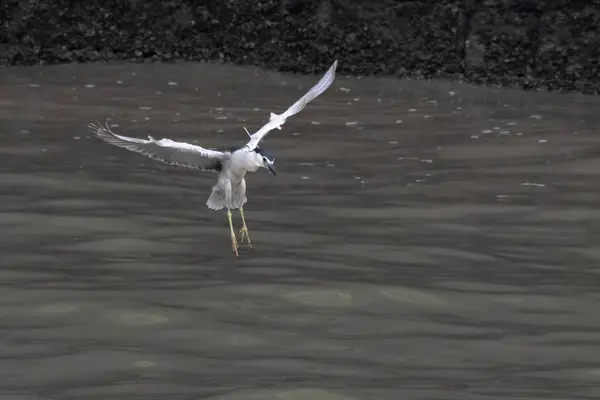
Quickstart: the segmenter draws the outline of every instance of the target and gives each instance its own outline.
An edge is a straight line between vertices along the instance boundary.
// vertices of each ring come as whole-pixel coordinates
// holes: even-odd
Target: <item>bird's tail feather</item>
[[[217,188],[213,188],[212,192],[208,200],[207,200],[206,204],[209,209],[216,210],[220,210],[226,207],[225,195],[222,190],[220,190]]]

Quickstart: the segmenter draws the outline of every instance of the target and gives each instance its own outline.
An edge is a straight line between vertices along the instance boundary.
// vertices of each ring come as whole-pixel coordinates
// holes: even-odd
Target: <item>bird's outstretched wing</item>
[[[148,140],[134,138],[118,135],[112,132],[107,123],[104,127],[98,123],[93,123],[88,126],[94,133],[97,136],[110,144],[143,154],[151,158],[165,163],[194,169],[207,170],[202,164],[207,158],[217,160],[221,160],[228,159],[231,154],[229,151],[221,151],[208,149],[198,146],[182,142],[178,142],[167,139],[156,140],[150,136]]]
[[[252,135],[250,135],[250,139],[246,146],[249,150],[253,150],[266,135],[273,129],[281,129],[281,126],[286,122],[287,118],[296,114],[302,110],[307,104],[325,91],[332,83],[334,81],[337,64],[337,59],[322,78],[302,97],[298,100],[282,114],[277,114],[271,113],[269,122]]]

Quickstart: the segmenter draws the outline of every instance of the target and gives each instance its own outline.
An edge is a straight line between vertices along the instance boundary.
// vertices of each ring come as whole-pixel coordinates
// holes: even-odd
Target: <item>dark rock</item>
[[[516,0],[484,0],[473,5],[470,21],[470,27],[465,48],[465,72],[468,79],[476,83],[493,84],[529,88],[535,85],[535,78],[532,74],[532,70],[537,54],[539,40],[538,35],[542,8],[539,1]]]
[[[556,1],[553,8],[547,10],[543,15],[540,22],[540,44],[533,73],[538,77],[541,84],[552,90],[576,91],[587,93],[599,93],[600,67],[600,4],[593,1],[588,3],[596,6],[587,6],[588,2]]]
[[[76,3],[66,0],[3,0],[0,6],[0,66],[124,60],[143,62],[183,60],[217,60],[243,65],[254,65],[285,71],[320,74],[336,58],[340,60],[339,71],[346,74],[453,78],[478,83],[538,89],[600,93],[600,10],[595,1],[555,0],[369,0],[205,0],[201,2],[189,0],[148,1],[136,0],[94,0]]]

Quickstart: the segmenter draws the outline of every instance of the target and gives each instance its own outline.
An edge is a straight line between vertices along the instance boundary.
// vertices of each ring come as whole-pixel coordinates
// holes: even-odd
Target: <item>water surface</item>
[[[254,131],[268,120],[268,112],[282,112],[318,79],[220,65],[217,64],[66,66],[4,69],[0,75],[0,156],[0,281],[1,285],[0,398],[13,399],[355,399],[596,399],[600,397],[600,259],[598,198],[600,100],[596,97],[523,92],[439,82],[338,77],[331,89],[267,138],[263,145],[277,156],[277,179],[262,171],[248,177],[249,201],[245,209],[254,250],[242,246],[239,261],[232,256],[225,213],[209,211],[204,204],[217,175],[164,165],[89,137],[88,122],[107,120],[118,134],[140,137],[167,137],[211,147],[245,143],[244,125]]]

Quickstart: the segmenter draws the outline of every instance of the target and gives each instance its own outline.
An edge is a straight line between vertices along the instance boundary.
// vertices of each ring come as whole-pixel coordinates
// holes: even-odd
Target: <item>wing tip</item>
[[[98,137],[106,140],[108,136],[115,136],[115,135],[110,128],[108,124],[108,121],[105,121],[105,125],[102,124],[98,121],[97,120],[94,124],[93,122],[88,124],[88,128]]]
[[[336,59],[331,65],[326,75],[335,75],[336,69],[337,71],[338,60]]]

